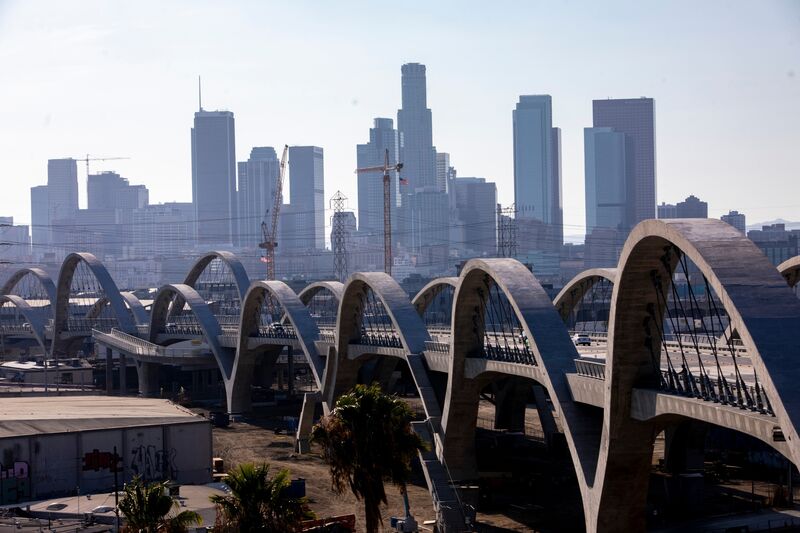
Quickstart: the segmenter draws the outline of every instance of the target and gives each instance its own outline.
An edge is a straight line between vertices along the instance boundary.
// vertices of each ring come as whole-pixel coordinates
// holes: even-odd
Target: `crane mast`
[[[277,246],[277,229],[280,211],[282,203],[282,192],[285,176],[288,171],[288,145],[285,144],[281,159],[279,173],[275,185],[273,206],[270,215],[270,225],[268,226],[266,220],[261,223],[263,241],[258,246],[265,250],[262,261],[266,263],[267,269],[267,273],[266,280],[275,280],[275,249]]]
[[[380,171],[383,172],[383,203],[384,211],[383,215],[384,219],[384,271],[391,276],[392,266],[391,205],[390,171],[400,171],[403,167],[403,163],[397,163],[393,165],[389,165],[389,149],[385,150],[384,164],[381,166],[368,167],[356,169],[356,173],[363,173]]]

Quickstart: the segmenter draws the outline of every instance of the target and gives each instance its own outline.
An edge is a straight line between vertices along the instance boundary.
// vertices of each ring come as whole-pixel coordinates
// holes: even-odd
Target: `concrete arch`
[[[149,341],[155,343],[160,332],[167,323],[170,312],[170,306],[174,302],[180,305],[188,305],[191,311],[196,318],[212,353],[226,382],[230,379],[233,367],[233,356],[232,351],[221,346],[219,338],[222,333],[222,328],[206,302],[193,287],[183,284],[168,284],[160,288],[153,303],[150,319]]]
[[[16,271],[6,282],[0,290],[1,295],[13,294],[14,289],[25,276],[32,276],[40,283],[48,296],[52,308],[56,300],[56,287],[51,277],[41,268],[34,267],[32,268],[23,268]]]
[[[281,306],[286,317],[296,333],[298,341],[310,366],[318,387],[321,391],[324,371],[324,363],[318,353],[315,343],[319,338],[319,330],[316,323],[297,293],[282,281],[254,281],[244,299],[239,327],[240,334],[228,392],[228,404],[230,412],[237,413],[249,410],[250,404],[250,387],[255,359],[248,346],[249,339],[259,326],[258,319],[262,307],[268,296],[275,298]]]
[[[424,316],[425,311],[433,299],[447,287],[457,288],[459,277],[443,277],[434,279],[424,286],[413,298],[412,303],[416,309],[420,316]]]
[[[128,309],[122,296],[116,284],[103,264],[92,254],[83,252],[69,254],[62,264],[56,288],[57,292],[54,316],[54,332],[53,351],[60,349],[59,337],[68,318],[71,283],[78,265],[82,263],[86,264],[102,288],[116,318],[120,329],[127,333],[135,333],[136,329],[132,314]]]
[[[648,338],[644,323],[650,309],[660,310],[651,279],[652,272],[663,272],[662,255],[672,246],[679,248],[705,276],[730,318],[732,328],[738,331],[772,405],[776,422],[786,436],[789,459],[800,465],[800,445],[797,428],[800,421],[800,393],[796,385],[800,380],[800,367],[794,363],[800,355],[800,348],[790,337],[800,315],[800,303],[775,268],[754,244],[731,226],[714,219],[645,220],[633,229],[622,251],[617,280],[614,287],[606,372],[601,449],[596,476],[584,489],[587,513],[587,529],[602,531],[625,529],[644,529],[644,509],[653,441],[658,428],[656,420],[638,421],[630,418],[633,388],[657,388],[658,376],[645,347]],[[650,334],[656,346],[661,346],[657,328],[651,328]],[[674,272],[678,257],[672,257],[668,268]],[[663,276],[666,283],[671,280],[671,274]],[[632,497],[618,498],[623,493]]]
[[[132,314],[137,325],[145,325],[149,324],[149,314],[139,299],[132,292],[124,291],[121,294]]]
[[[336,300],[337,302],[341,302],[341,299],[344,292],[344,284],[337,281],[318,281],[310,284],[303,288],[298,295],[301,301],[304,305],[308,305],[312,298],[320,292],[325,291],[330,292]]]
[[[574,403],[566,375],[574,370],[574,360],[579,356],[560,317],[547,294],[533,274],[521,263],[513,259],[472,259],[464,266],[456,289],[451,341],[450,366],[443,419],[444,443],[442,453],[454,477],[470,477],[475,474],[474,455],[474,433],[476,421],[478,396],[483,381],[465,378],[465,366],[468,358],[477,356],[482,348],[484,303],[477,290],[486,287],[487,280],[496,284],[507,298],[529,341],[538,369],[535,380],[546,388],[555,408],[560,414],[580,485],[584,487],[595,471],[600,431],[593,414]]]
[[[786,280],[790,287],[794,288],[800,281],[800,254],[787,260],[780,264],[777,268],[779,272]]]
[[[240,301],[243,301],[250,285],[249,277],[243,265],[236,255],[227,251],[212,251],[207,253],[198,259],[187,274],[184,280],[183,284],[194,288],[196,282],[211,262],[215,259],[219,259],[226,265],[233,275],[239,295]]]
[[[16,307],[22,314],[25,319],[30,325],[34,336],[45,354],[47,351],[47,344],[45,336],[45,325],[47,317],[41,312],[33,307],[21,296],[5,294],[0,296],[0,305],[9,303]]]
[[[562,289],[553,301],[553,303],[564,321],[565,321],[576,305],[578,305],[588,290],[597,282],[603,279],[609,281],[612,285],[616,282],[617,274],[617,268],[594,268],[583,271],[570,280]]]
[[[435,398],[429,397],[427,403],[424,393],[430,390],[430,384],[424,368],[416,368],[416,362],[425,348],[425,342],[431,340],[422,320],[403,289],[392,277],[384,273],[355,273],[349,278],[344,290],[339,308],[336,330],[336,349],[328,354],[323,383],[323,399],[330,405],[334,405],[336,398],[355,385],[361,362],[350,360],[348,356],[348,346],[359,337],[363,310],[363,297],[370,289],[381,302],[400,340],[405,357],[423,399],[423,405],[429,417],[440,418],[441,410]]]

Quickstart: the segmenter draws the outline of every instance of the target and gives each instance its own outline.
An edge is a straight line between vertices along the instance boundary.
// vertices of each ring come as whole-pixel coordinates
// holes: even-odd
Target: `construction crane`
[[[368,167],[356,169],[356,174],[361,173],[374,172],[378,171],[383,172],[384,235],[384,271],[391,276],[392,266],[391,218],[390,171],[400,171],[403,167],[403,163],[397,163],[393,165],[389,165],[389,150],[385,149],[384,165],[380,166]]]
[[[275,249],[277,246],[277,229],[280,210],[282,203],[282,192],[285,176],[288,171],[288,145],[285,145],[283,151],[280,163],[279,173],[276,181],[274,193],[274,202],[270,217],[271,221],[270,226],[265,219],[261,225],[263,241],[258,246],[265,250],[264,255],[261,259],[267,266],[267,280],[275,280]]]
[[[87,153],[85,158],[72,158],[77,161],[84,162],[86,163],[87,180],[90,173],[89,161],[101,161],[118,160],[122,160],[131,159],[128,157],[122,157],[92,158]]]

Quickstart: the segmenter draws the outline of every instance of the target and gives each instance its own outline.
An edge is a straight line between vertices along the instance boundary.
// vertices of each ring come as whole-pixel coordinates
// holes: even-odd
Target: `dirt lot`
[[[300,455],[293,453],[293,436],[275,432],[282,414],[296,414],[298,407],[288,406],[282,409],[269,408],[269,416],[264,413],[250,417],[245,421],[232,423],[228,428],[213,428],[214,455],[223,458],[226,470],[242,462],[267,462],[274,468],[287,468],[293,478],[305,478],[306,490],[312,510],[320,517],[350,514],[356,514],[358,531],[363,531],[364,519],[363,508],[351,493],[336,494],[331,490],[329,472],[316,450],[309,454]],[[413,514],[421,526],[424,520],[433,520],[435,516],[432,508],[430,495],[420,473],[416,473],[414,482],[408,489]],[[496,532],[507,531],[532,531],[516,521],[502,515],[480,514],[478,531]],[[388,505],[383,510],[384,526],[388,530],[390,516],[403,516],[402,498],[397,487],[387,486]]]

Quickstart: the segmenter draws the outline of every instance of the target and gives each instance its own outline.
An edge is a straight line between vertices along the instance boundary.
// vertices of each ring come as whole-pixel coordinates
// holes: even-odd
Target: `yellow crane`
[[[270,218],[271,223],[269,226],[266,220],[262,221],[261,225],[263,241],[258,246],[265,250],[264,255],[260,260],[267,265],[267,280],[275,280],[275,249],[278,245],[277,240],[277,229],[280,211],[283,199],[282,192],[285,175],[288,171],[288,165],[289,161],[288,152],[289,147],[285,144],[280,163],[279,173],[276,182],[274,193],[274,201]]]

